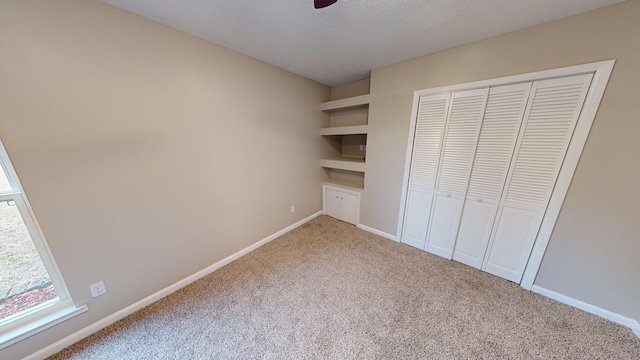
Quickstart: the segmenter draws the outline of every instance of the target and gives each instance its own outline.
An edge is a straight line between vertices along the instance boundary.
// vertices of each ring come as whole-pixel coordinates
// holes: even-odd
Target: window
[[[67,290],[58,271],[33,213],[2,143],[0,141],[0,349],[12,344],[36,332],[63,320],[78,310],[73,306]]]

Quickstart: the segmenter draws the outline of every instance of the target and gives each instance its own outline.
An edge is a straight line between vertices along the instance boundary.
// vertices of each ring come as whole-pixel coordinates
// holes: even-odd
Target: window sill
[[[0,328],[0,350],[63,322],[83,313],[89,310],[87,305],[75,306],[71,300],[55,302],[43,307],[32,313],[4,324]]]

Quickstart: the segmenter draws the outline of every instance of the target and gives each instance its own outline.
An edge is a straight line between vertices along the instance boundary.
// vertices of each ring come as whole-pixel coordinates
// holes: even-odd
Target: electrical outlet
[[[290,213],[295,213],[295,206],[293,205],[291,205],[290,209]]]
[[[89,286],[89,287],[91,294],[94,298],[102,295],[106,293],[107,291],[103,281],[100,281]]]

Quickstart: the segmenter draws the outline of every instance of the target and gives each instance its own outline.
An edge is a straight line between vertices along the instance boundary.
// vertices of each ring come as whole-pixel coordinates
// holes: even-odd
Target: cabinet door
[[[426,250],[440,256],[451,259],[463,205],[482,121],[484,114],[489,88],[458,92],[452,94],[451,109],[448,117],[436,186],[436,190],[431,219],[428,230]]]
[[[340,219],[340,199],[341,195],[340,191],[330,188],[325,188],[325,210],[326,214],[337,219]]]
[[[532,82],[520,84],[494,87],[490,89],[473,165],[454,252],[453,259],[477,268],[481,268],[489,241],[497,210],[504,187],[514,149],[526,107]]]
[[[585,100],[592,76],[588,74],[563,78],[534,82],[532,90],[532,101],[530,101],[525,115],[505,189],[498,212],[498,219],[493,231],[489,252],[484,263],[484,270],[512,281],[519,283],[528,260],[576,124]]]
[[[340,219],[344,221],[352,224],[357,225],[358,221],[359,201],[358,195],[348,192],[344,191],[341,193],[340,212]]]
[[[401,242],[423,249],[425,246],[427,231],[439,160],[443,133],[449,105],[450,94],[440,94],[431,96],[424,96],[420,98],[416,122],[415,138],[414,139],[407,198]]]

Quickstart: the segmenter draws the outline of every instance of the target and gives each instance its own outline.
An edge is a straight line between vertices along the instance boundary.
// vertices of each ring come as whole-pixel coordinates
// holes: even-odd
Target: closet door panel
[[[531,248],[535,239],[542,216],[539,211],[507,206],[505,206],[500,216],[500,225],[497,230],[493,243],[493,248],[491,254],[491,259],[490,272],[495,275],[499,276],[511,281],[518,282],[520,281],[518,274],[514,269],[518,269],[519,265],[526,262],[530,254]]]
[[[428,245],[429,247],[428,251],[437,255],[447,258],[451,258],[451,241],[455,238],[458,226],[461,211],[462,211],[463,200],[444,196],[437,196],[435,203],[429,236],[430,240]]]
[[[407,202],[404,228],[402,242],[423,249],[426,235],[428,222],[432,200],[432,195],[423,192],[413,191],[414,192],[409,192]]]
[[[420,97],[412,156],[409,182],[402,237],[402,242],[424,250],[428,225],[430,217],[440,155],[442,139],[450,101],[450,93]]]
[[[466,200],[464,207],[460,226],[454,252],[453,259],[473,267],[480,269],[491,232],[497,209],[497,205],[470,200]]]
[[[495,87],[490,89],[473,165],[470,177],[468,190],[453,258],[458,261],[477,268],[481,268],[489,241],[497,210],[507,177],[509,167],[529,96],[532,82],[519,84]]]
[[[502,209],[493,233],[488,255],[485,260],[484,270],[519,283],[539,229],[572,135],[586,97],[586,95],[593,75],[589,74],[535,82],[532,91],[532,97],[525,115],[501,204]]]
[[[447,120],[434,200],[433,212],[427,237],[427,251],[451,259],[454,245],[470,174],[488,95],[489,88],[458,92],[452,94],[451,109]]]

